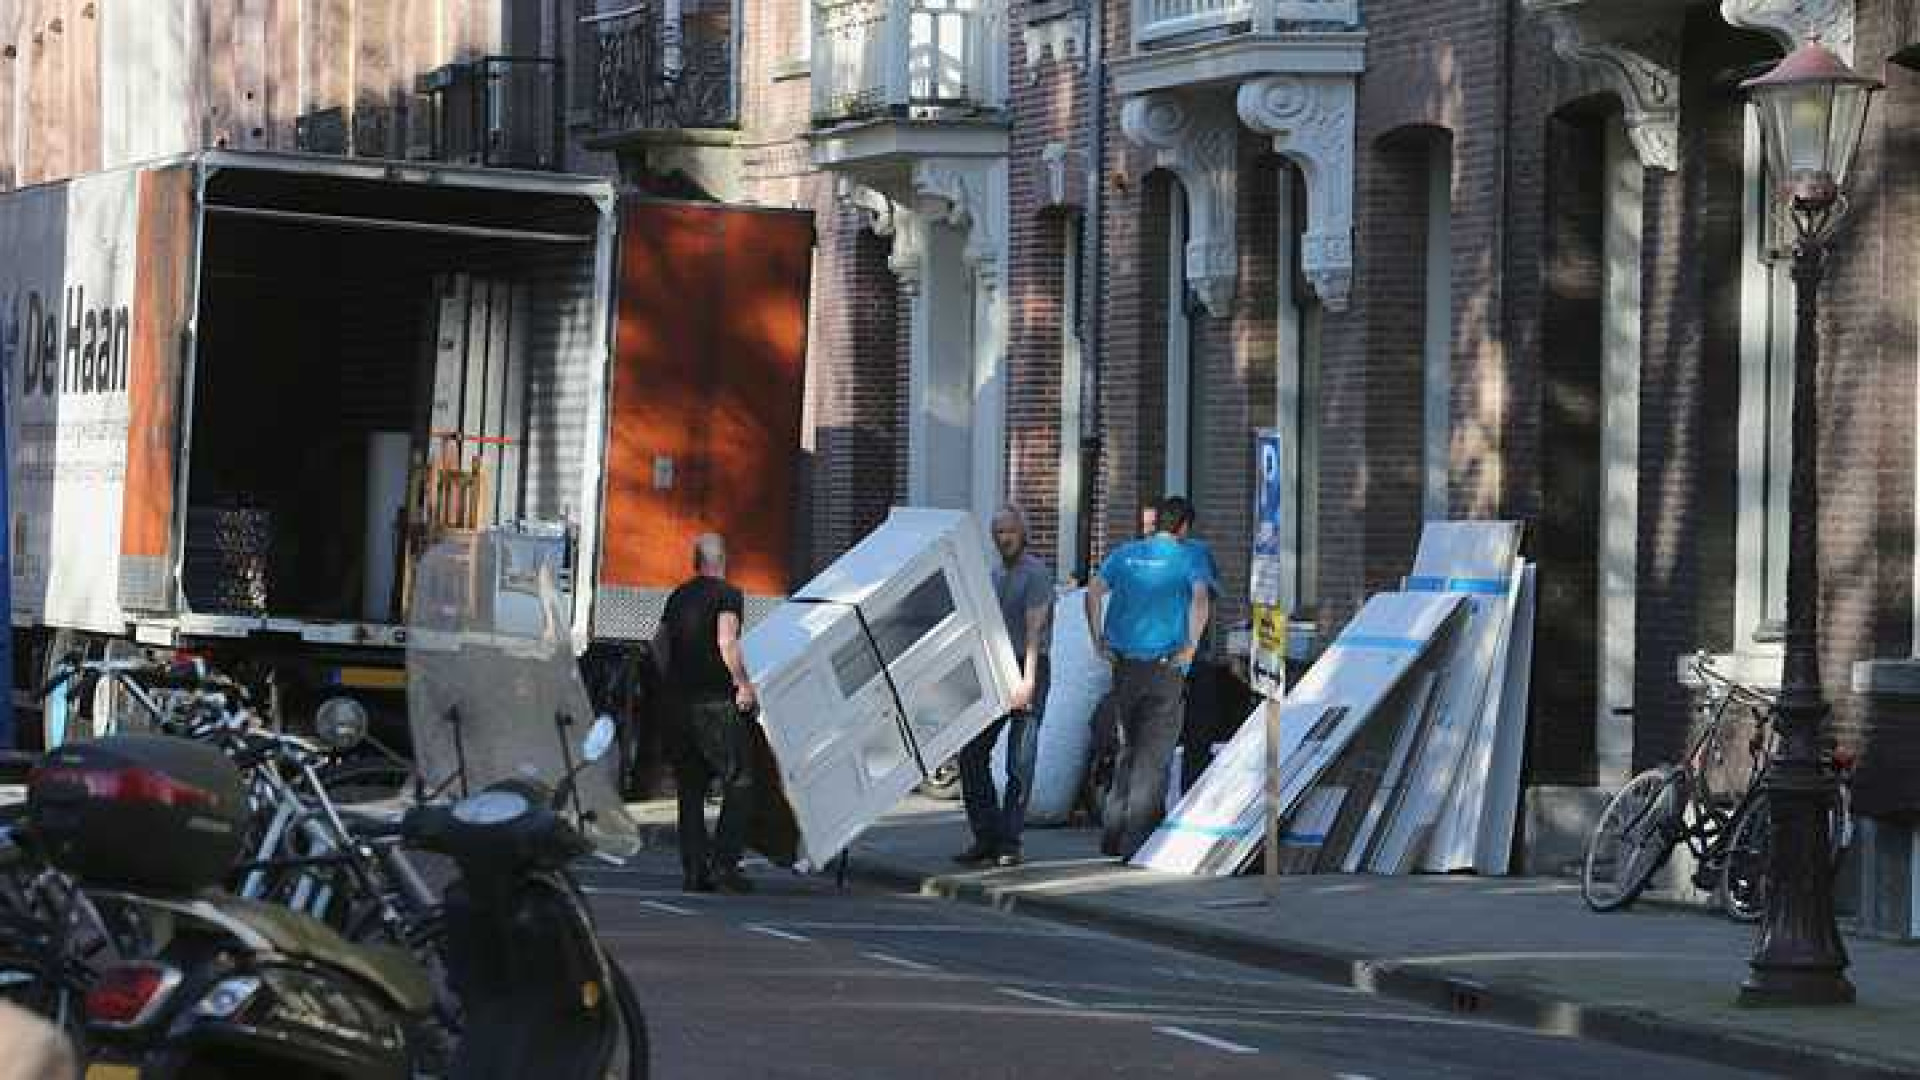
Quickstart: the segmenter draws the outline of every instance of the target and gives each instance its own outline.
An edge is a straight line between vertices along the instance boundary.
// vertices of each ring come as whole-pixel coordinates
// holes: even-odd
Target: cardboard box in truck
[[[516,538],[514,567],[554,562],[571,597],[576,639],[649,637],[664,592],[685,576],[692,536],[710,529],[730,536],[736,573],[751,593],[777,598],[790,585],[811,231],[808,214],[621,199],[599,178],[285,154],[212,152],[0,194],[0,355],[7,371],[14,625],[172,645],[271,641],[280,656],[326,652],[338,675],[362,663],[398,663],[411,558],[435,532],[495,528]]]

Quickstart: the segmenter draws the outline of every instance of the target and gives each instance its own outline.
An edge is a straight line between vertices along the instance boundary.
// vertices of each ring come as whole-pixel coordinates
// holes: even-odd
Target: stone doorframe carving
[[[1644,167],[1670,172],[1678,169],[1681,42],[1685,8],[1668,0],[1526,0],[1527,9],[1541,15],[1552,36],[1555,53],[1589,77],[1596,88],[1614,92],[1622,102],[1627,133]]]
[[[838,183],[839,200],[861,212],[874,234],[894,240],[889,266],[907,289],[917,289],[928,227],[939,223],[965,231],[967,239],[963,255],[977,282],[985,289],[997,290],[1002,280],[1006,250],[1006,170],[1003,158],[937,158],[920,159],[891,181],[866,180],[843,174]]]
[[[1164,90],[1131,97],[1123,104],[1121,119],[1123,133],[1136,144],[1152,152],[1155,164],[1175,174],[1185,191],[1188,227],[1185,261],[1188,284],[1207,311],[1216,316],[1228,316],[1237,274],[1237,239],[1238,123],[1226,95],[1210,90]]]
[[[1230,316],[1238,266],[1237,229],[1240,123],[1272,139],[1275,150],[1295,163],[1306,177],[1308,222],[1302,252],[1303,269],[1317,296],[1330,311],[1344,311],[1351,291],[1353,260],[1352,220],[1356,102],[1354,75],[1348,74],[1291,74],[1262,76],[1234,85],[1158,90],[1129,97],[1122,108],[1122,130],[1132,142],[1153,152],[1155,164],[1179,178],[1187,196],[1188,234],[1185,262],[1190,287],[1210,315]]]
[[[1670,0],[1525,0],[1526,9],[1541,16],[1552,34],[1556,54],[1587,72],[1600,87],[1616,92],[1623,103],[1628,133],[1645,167],[1673,171],[1678,167],[1679,79],[1683,6]],[[1721,17],[1731,26],[1766,32],[1787,51],[1815,37],[1852,63],[1855,43],[1855,0],[1720,0]]]
[[[1856,0],[1721,0],[1720,9],[1724,20],[1734,26],[1766,32],[1789,51],[1815,37],[1849,63],[1853,64],[1856,39]]]
[[[1353,190],[1355,179],[1355,149],[1356,86],[1353,77],[1338,75],[1275,75],[1252,80],[1239,87],[1236,104],[1239,117],[1255,132],[1272,137],[1274,149],[1299,167],[1305,182],[1308,218],[1301,248],[1302,271],[1328,310],[1345,311],[1353,275]]]

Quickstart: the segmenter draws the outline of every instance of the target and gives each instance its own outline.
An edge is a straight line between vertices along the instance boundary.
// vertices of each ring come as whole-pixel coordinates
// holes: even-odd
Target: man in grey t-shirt
[[[959,759],[963,796],[974,843],[954,859],[964,865],[1017,866],[1021,859],[1021,836],[1037,753],[1037,731],[1049,683],[1048,653],[1053,599],[1052,575],[1047,566],[1027,551],[1027,525],[1022,511],[1009,505],[997,513],[992,524],[993,541],[1000,557],[991,572],[996,594],[1020,669],[1009,713],[994,722],[962,750]],[[1008,735],[1007,780],[1004,794],[995,787],[990,767],[991,751],[1004,728]]]

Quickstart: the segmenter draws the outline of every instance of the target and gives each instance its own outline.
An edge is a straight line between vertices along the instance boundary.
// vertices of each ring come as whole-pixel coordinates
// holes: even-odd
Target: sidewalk
[[[960,871],[947,858],[968,840],[962,816],[953,804],[914,799],[876,824],[853,848],[850,874],[860,879],[1078,924],[1398,998],[1562,1034],[1794,1076],[1920,1076],[1920,949],[1849,938],[1858,1005],[1824,1009],[1750,1010],[1733,1005],[1755,934],[1716,915],[1649,905],[1599,916],[1586,910],[1571,880],[1455,877],[1302,876],[1280,878],[1276,904],[1265,905],[1262,878],[1193,878],[1132,869],[1097,854],[1097,833],[1082,829],[1032,829],[1026,835],[1026,866],[1008,870]],[[659,803],[636,807],[654,844],[672,846],[672,807]]]

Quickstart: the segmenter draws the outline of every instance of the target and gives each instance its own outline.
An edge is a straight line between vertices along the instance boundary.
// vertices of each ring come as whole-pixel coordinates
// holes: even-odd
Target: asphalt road
[[[1368,995],[1047,922],[905,894],[836,889],[830,879],[800,878],[759,866],[751,872],[760,888],[751,896],[683,895],[673,854],[646,853],[626,868],[587,871],[605,938],[631,976],[647,1009],[657,1078],[794,1078],[1331,1077],[1355,1080],[1424,1077],[1712,1078],[1751,1075],[1429,1011]]]

